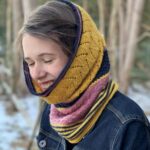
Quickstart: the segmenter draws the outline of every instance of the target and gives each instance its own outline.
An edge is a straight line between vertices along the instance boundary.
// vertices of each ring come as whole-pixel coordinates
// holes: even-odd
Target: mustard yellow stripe
[[[81,140],[84,135],[91,129],[93,123],[94,125],[97,119],[93,119],[96,118],[98,118],[102,111],[105,107],[106,105],[112,97],[117,90],[118,90],[118,86],[113,82],[109,84],[108,84],[106,88],[103,92],[101,92],[98,98],[98,100],[87,115],[84,119],[86,119],[81,121],[80,120],[81,125],[73,125],[71,128],[70,125],[66,127],[65,125],[64,128],[61,126],[57,127],[56,130],[70,142],[72,143],[76,143]],[[98,106],[101,102],[101,101],[105,99],[106,98],[106,100],[102,102],[103,103],[99,106]],[[109,98],[106,97],[108,97],[109,95]],[[55,126],[54,127],[55,129]]]
[[[93,115],[94,111],[98,109],[98,106],[100,103],[102,103],[99,107],[103,106],[103,103],[105,103],[105,100],[104,99],[107,98],[107,96],[110,96],[112,92],[115,90],[115,85],[113,84],[108,85],[106,92],[104,91],[103,95],[100,94],[99,98],[98,98],[98,100],[95,104],[91,109],[87,115],[87,117],[90,114],[90,116]],[[102,96],[102,97],[101,96]],[[93,112],[93,113],[92,112]],[[91,113],[92,113],[92,114]]]
[[[69,128],[70,126],[70,128],[76,126],[78,126],[78,124],[81,124],[83,120],[79,120],[78,122],[67,125],[59,124],[51,123],[51,126],[57,128],[61,128],[61,127],[65,128]]]
[[[112,85],[111,83],[110,88],[109,89],[109,84],[106,90],[101,94],[100,95],[102,96],[101,99],[98,99],[98,102],[94,105],[85,118],[84,122],[81,124],[82,125],[78,127],[76,131],[72,132],[72,135],[71,133],[67,134],[66,133],[62,134],[64,136],[69,139],[73,137],[74,137],[74,135],[78,133],[88,122],[95,113],[96,112],[96,108],[100,103],[102,100],[103,99],[104,99],[108,92],[112,90],[110,89],[114,86],[111,86]]]
[[[89,123],[89,125],[88,123],[84,131],[80,133],[80,135],[74,139],[69,140],[68,138],[69,142],[72,143],[78,143],[88,132],[94,125],[99,117],[106,106],[113,96],[116,91],[118,90],[118,86],[116,85],[114,88],[113,92],[111,93],[108,99],[106,99],[106,100],[102,107],[100,108],[102,109],[99,109]]]
[[[95,109],[93,113],[89,115],[89,114],[91,111],[86,115],[89,117],[84,117],[87,119],[84,120],[82,124],[80,124],[80,126],[74,131],[67,133],[66,132],[62,133],[61,132],[62,136],[64,136],[69,139],[71,138],[81,130],[88,122],[91,118],[95,112],[96,111]]]
[[[95,104],[91,109],[89,113],[94,110],[97,106],[98,105],[99,105],[101,101],[102,101],[106,98],[107,94],[109,97],[110,92],[113,92],[111,91],[114,85],[115,84],[109,83],[109,84],[105,90],[99,94],[98,100],[99,101],[95,103]]]
[[[56,130],[58,130],[56,131],[62,133],[63,132],[67,133],[68,132],[73,131],[78,128],[80,124],[76,126],[75,126],[68,128],[70,127],[65,128],[61,127],[62,128],[58,128],[54,126],[51,126]]]
[[[65,137],[66,139],[70,139],[66,137],[71,134],[76,130],[66,130],[68,131],[64,130],[60,132],[59,132],[61,136]]]
[[[59,132],[60,132],[61,135],[67,137],[65,138],[70,138],[72,137],[83,128],[94,114],[98,108],[96,108],[106,96],[106,95],[110,93],[107,92],[111,91],[111,90],[113,86],[111,83],[110,83],[103,92],[102,91],[98,98],[97,102],[95,104],[84,119],[84,122],[82,119],[82,122],[81,120],[79,124],[71,126],[70,125],[68,126],[63,126],[65,127],[61,126],[57,127],[53,125],[53,128]]]
[[[91,115],[87,118],[86,119],[82,125],[81,124],[80,128],[77,128],[79,129],[75,131],[74,134],[75,136],[75,132],[77,135],[77,131],[78,133],[80,129],[81,131],[82,127],[84,127],[86,125],[93,115],[95,116],[94,113],[95,115],[96,108],[93,109],[95,109],[92,114],[89,114]],[[95,105],[94,104],[94,106],[95,106]],[[101,105],[100,104],[100,106],[101,106]],[[73,135],[72,136],[73,138]],[[68,138],[68,137],[67,136],[67,138]],[[71,137],[70,136],[70,138],[71,138]]]
[[[99,106],[99,104],[104,98],[108,93],[108,89],[109,87],[110,91],[113,86],[113,84],[109,83],[109,86],[108,84],[105,90],[104,88],[104,92],[103,90],[99,95],[98,100],[97,98],[98,102],[95,103],[93,107],[92,107],[90,111],[87,115],[88,117],[88,114],[91,114],[89,113],[95,109],[95,106],[96,108],[98,104]],[[80,124],[84,121],[82,120],[81,120],[75,124],[65,125],[64,126],[59,124],[51,124],[53,128],[57,129],[60,128],[66,128],[71,129],[78,126],[78,124]]]

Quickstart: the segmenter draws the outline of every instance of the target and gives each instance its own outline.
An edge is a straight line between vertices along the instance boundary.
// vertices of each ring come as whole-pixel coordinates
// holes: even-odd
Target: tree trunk
[[[12,53],[13,55],[12,48],[12,0],[7,0],[6,3],[6,17],[5,21],[6,29],[6,51],[4,61],[5,71],[1,73],[3,74],[4,73],[3,77],[4,76],[5,77],[1,80],[3,81],[6,81],[12,89],[13,85],[12,80],[13,82],[12,75],[12,60],[13,62],[12,57]]]
[[[97,0],[99,15],[98,14],[99,18],[99,28],[100,30],[104,36],[105,38],[105,1],[103,0]]]
[[[88,12],[88,0],[82,0],[82,4],[84,9]]]
[[[109,31],[107,40],[109,53],[111,64],[111,72],[114,79],[117,80],[118,76],[117,75],[117,58],[118,44],[117,42],[118,38],[117,24],[118,6],[118,2],[115,0],[113,0],[112,8],[110,17],[109,26]]]
[[[20,29],[23,23],[23,17],[22,4],[20,0],[13,0],[13,27],[14,41],[16,37],[18,33],[18,32]]]
[[[12,45],[12,0],[7,0],[6,5],[7,6],[6,9],[6,52],[5,63],[6,67],[10,68],[12,67],[11,65],[12,57],[11,59],[12,53],[11,49]]]
[[[38,3],[37,4],[37,0],[22,0],[23,7],[24,17],[24,21],[26,21],[29,15],[33,9],[37,7]]]
[[[132,15],[130,21],[130,25],[131,26],[127,25],[126,29],[128,28],[129,31],[127,32],[129,33],[127,39],[126,47],[125,52],[124,66],[122,66],[123,69],[121,70],[120,77],[120,86],[122,91],[127,92],[128,87],[130,80],[129,82],[130,76],[130,72],[133,65],[136,50],[137,38],[138,40],[138,35],[140,28],[140,22],[142,14],[142,12],[144,5],[145,0],[136,0],[136,3],[135,0],[133,6],[131,2],[130,0],[130,4],[127,9],[131,9],[132,7]],[[131,10],[128,11],[131,12]],[[130,6],[131,4],[132,6]]]
[[[22,8],[22,4],[20,0],[13,0],[13,5],[12,3],[13,7],[13,40],[14,42],[16,38],[19,30],[20,30],[21,27],[23,22],[23,15]],[[17,52],[14,44],[13,47],[13,92],[16,92],[17,90],[17,89],[19,82],[20,75],[21,69],[21,58],[20,53],[18,50]]]
[[[23,23],[24,19],[26,19],[31,11],[36,5],[37,0],[22,0],[24,1],[18,0],[13,0],[13,32],[13,41],[15,41],[15,39],[17,36],[18,32],[20,29]],[[16,92],[18,91],[18,93],[22,93],[22,92],[26,93],[27,91],[26,86],[24,82],[24,76],[22,70],[22,65],[21,61],[22,61],[21,57],[21,53],[20,51],[16,51],[15,45],[14,44],[13,51],[13,82],[13,92],[17,93]],[[17,90],[19,86],[20,87],[19,90]],[[24,9],[24,13],[23,11]]]
[[[126,42],[125,33],[126,35],[125,30],[125,21],[124,21],[126,17],[125,15],[124,0],[120,0],[118,1],[119,5],[118,11],[119,17],[118,16],[119,21],[118,19],[119,25],[119,45],[118,43],[119,47],[119,56],[118,54],[119,59],[118,68],[119,68],[118,72],[119,76],[118,75],[119,82],[120,80],[120,74],[122,73],[122,69],[124,64],[124,57]]]

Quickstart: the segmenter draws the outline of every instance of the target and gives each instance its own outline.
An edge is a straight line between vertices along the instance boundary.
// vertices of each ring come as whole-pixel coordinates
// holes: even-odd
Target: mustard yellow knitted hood
[[[79,27],[78,28],[78,34],[77,38],[75,42],[75,55],[73,59],[72,57],[69,65],[69,63],[65,66],[69,68],[67,69],[65,68],[58,78],[59,82],[57,81],[50,87],[45,91],[44,92],[40,91],[39,87],[37,85],[31,78],[28,67],[25,63],[24,65],[24,70],[26,82],[28,87],[32,94],[34,94],[42,97],[47,103],[51,104],[64,103],[69,102],[75,99],[82,93],[83,93],[92,82],[95,78],[102,65],[103,57],[104,56],[105,42],[102,35],[97,28],[95,24],[91,18],[88,14],[84,9],[77,5],[75,5],[69,2],[66,2],[73,10],[75,12]]]

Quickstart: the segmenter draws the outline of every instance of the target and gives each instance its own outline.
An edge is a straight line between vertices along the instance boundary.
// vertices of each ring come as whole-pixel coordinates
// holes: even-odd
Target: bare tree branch
[[[142,26],[146,31],[150,31],[150,25],[144,24],[142,24]]]
[[[145,32],[137,39],[137,43],[142,41],[144,39],[148,37],[150,37],[150,32]]]

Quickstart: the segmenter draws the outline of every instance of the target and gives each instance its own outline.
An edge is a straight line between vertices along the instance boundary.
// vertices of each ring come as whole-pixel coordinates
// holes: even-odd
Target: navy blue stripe
[[[104,53],[104,54],[101,66],[100,65],[100,69],[96,75],[95,79],[94,80],[99,78],[106,74],[110,71],[110,64],[108,54],[108,52],[105,48]]]
[[[82,92],[76,99],[71,101],[72,102],[66,103],[61,103],[55,104],[55,107],[60,108],[68,108],[75,104],[80,98],[83,94]]]

